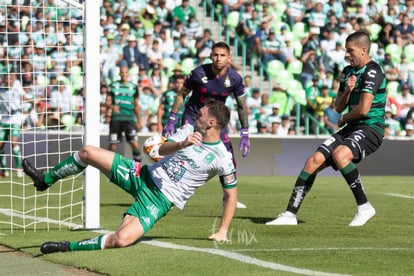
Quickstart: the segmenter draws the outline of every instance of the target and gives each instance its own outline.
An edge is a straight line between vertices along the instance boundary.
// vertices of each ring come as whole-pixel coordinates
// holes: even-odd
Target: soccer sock
[[[7,168],[6,167],[6,158],[4,149],[1,149],[0,152],[0,163],[1,169]]]
[[[22,158],[21,160],[21,150],[19,145],[17,145],[12,148],[12,149],[14,157],[16,163],[16,167],[20,169],[22,167],[21,162]]]
[[[352,163],[352,162],[342,169],[340,171],[343,176],[351,189],[358,205],[362,205],[368,201],[363,187],[359,172],[357,168],[354,163]]]
[[[302,170],[296,181],[295,185],[288,204],[287,211],[289,211],[295,214],[297,213],[304,198],[306,194],[311,188],[313,184],[316,177],[316,174],[310,174]]]
[[[77,242],[70,242],[70,251],[86,251],[97,250],[101,250],[105,248],[105,240],[106,242],[107,235],[102,235],[94,238]]]
[[[74,154],[56,165],[53,169],[48,172],[45,173],[44,177],[44,181],[47,185],[51,185],[60,179],[62,179],[70,175],[73,175],[78,173],[82,171],[86,168],[87,164],[80,160],[78,151],[74,153]]]

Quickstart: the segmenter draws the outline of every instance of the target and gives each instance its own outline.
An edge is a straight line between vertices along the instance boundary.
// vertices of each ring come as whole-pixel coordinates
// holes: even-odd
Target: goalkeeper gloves
[[[248,134],[248,128],[242,128],[240,131],[241,141],[240,139],[239,149],[242,153],[242,157],[246,157],[248,154],[250,150],[250,146]]]
[[[162,132],[162,136],[167,137],[171,135],[175,132],[175,124],[176,124],[178,120],[178,115],[172,112],[171,112],[169,116],[168,122],[167,123],[165,127]]]

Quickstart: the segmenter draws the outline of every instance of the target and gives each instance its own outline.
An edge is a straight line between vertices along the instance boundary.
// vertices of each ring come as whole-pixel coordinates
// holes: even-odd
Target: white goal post
[[[96,1],[85,1],[85,41],[86,45],[85,54],[85,99],[86,97],[85,122],[86,129],[85,136],[85,144],[99,146],[100,141],[98,133],[100,133],[100,113],[99,109],[100,85],[99,63],[100,57],[100,47],[99,43],[100,39],[99,24],[100,11]],[[99,228],[100,224],[100,174],[98,170],[90,166],[86,168],[84,191],[85,196],[84,221],[84,227],[88,229]]]
[[[27,158],[39,169],[47,170],[86,144],[100,147],[100,113],[99,109],[100,87],[99,61],[100,57],[100,33],[99,18],[100,6],[96,1],[68,0],[55,0],[51,6],[49,1],[7,0],[0,0],[0,76],[4,78],[10,75],[16,76],[16,82],[12,89],[0,82],[0,92],[4,95],[17,91],[24,91],[19,107],[10,112],[12,101],[2,97],[2,105],[0,109],[0,129],[6,129],[5,119],[15,114],[21,116],[20,136],[17,142],[12,142],[10,137],[6,138],[0,151],[1,164],[0,173],[0,234],[7,232],[59,228],[76,228],[80,226],[87,229],[95,229],[100,227],[100,171],[90,166],[81,174],[61,180],[45,192],[36,192],[28,175],[21,176],[21,158]],[[52,100],[54,90],[70,90],[72,94],[70,101],[71,110],[63,114],[59,105],[68,102],[61,98]],[[55,40],[47,34],[51,29],[56,35]],[[36,124],[40,117],[45,122]],[[80,104],[83,109],[73,109]],[[32,78],[31,83],[25,78]],[[75,121],[79,116],[81,121]],[[63,58],[63,52],[67,55]]]

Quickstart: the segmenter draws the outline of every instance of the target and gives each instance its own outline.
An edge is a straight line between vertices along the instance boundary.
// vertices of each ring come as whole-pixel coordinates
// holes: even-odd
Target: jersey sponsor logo
[[[376,72],[377,74],[376,70],[372,70],[368,71],[367,75],[371,78],[375,78]]]
[[[367,89],[371,89],[372,90],[375,84],[375,82],[371,81],[365,81],[365,86]]]
[[[183,177],[186,171],[185,165],[185,161],[181,160],[176,157],[172,157],[168,162],[164,163],[163,164],[162,166],[171,180],[175,183],[179,182]]]

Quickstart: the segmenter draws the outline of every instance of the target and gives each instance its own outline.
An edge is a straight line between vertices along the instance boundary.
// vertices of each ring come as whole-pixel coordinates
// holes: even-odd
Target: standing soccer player
[[[127,141],[131,146],[132,148],[133,159],[137,161],[141,161],[140,151],[137,131],[142,128],[141,110],[139,103],[139,93],[138,86],[130,81],[129,80],[129,70],[127,66],[122,66],[120,69],[120,80],[112,83],[110,87],[111,89],[106,99],[107,112],[106,116],[110,119],[109,130],[109,150],[115,151],[122,138],[122,133],[124,133]]]
[[[322,143],[315,152],[307,160],[303,169],[297,179],[286,210],[274,220],[265,225],[297,225],[296,215],[306,194],[311,188],[318,172],[329,166],[339,170],[352,191],[358,206],[357,213],[349,226],[364,226],[376,213],[374,207],[368,202],[360,176],[359,171],[355,165],[369,155],[376,151],[382,143],[384,132],[384,119],[386,100],[386,79],[382,68],[370,58],[370,36],[360,30],[349,35],[346,40],[346,53],[345,57],[349,63],[342,72],[338,95],[335,101],[335,108],[340,114],[348,108],[348,113],[342,114],[337,125],[342,128]]]
[[[210,58],[213,62],[201,65],[192,70],[185,80],[183,88],[178,93],[170,113],[167,125],[165,126],[162,134],[167,137],[175,132],[175,126],[178,122],[178,113],[187,95],[191,94],[186,104],[181,124],[189,123],[194,125],[196,115],[203,106],[206,98],[211,97],[223,102],[225,102],[227,97],[233,95],[237,105],[238,116],[240,121],[241,127],[240,134],[241,138],[239,148],[242,152],[243,158],[248,155],[250,148],[250,144],[248,132],[248,117],[245,99],[244,88],[242,77],[234,70],[230,66],[232,59],[230,52],[230,48],[225,42],[218,42],[213,46]],[[234,157],[234,151],[228,133],[228,127],[222,129],[221,138],[228,151],[232,153],[234,165],[236,163]],[[244,204],[238,202],[238,208],[246,208]]]
[[[170,89],[164,92],[161,97],[160,102],[157,113],[158,131],[162,131],[164,126],[166,126],[168,122],[169,116],[172,106],[173,105],[178,91],[182,89],[184,83],[184,79],[185,79],[184,75],[179,75],[175,77],[173,87]],[[181,119],[184,108],[183,106],[182,106],[177,114],[178,117],[177,120]]]
[[[23,173],[21,169],[21,149],[18,142],[21,133],[22,121],[22,102],[25,98],[25,93],[21,85],[20,81],[17,80],[15,74],[9,73],[10,74],[3,75],[2,84],[0,84],[0,115],[1,119],[0,124],[0,167],[1,165],[0,177],[4,177],[8,176],[8,172],[6,169],[6,157],[4,148],[7,141],[10,139],[12,151],[16,165],[18,177],[22,177]]]

